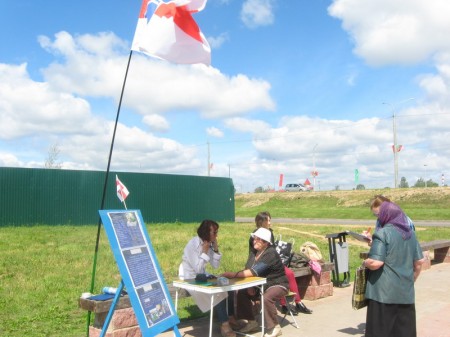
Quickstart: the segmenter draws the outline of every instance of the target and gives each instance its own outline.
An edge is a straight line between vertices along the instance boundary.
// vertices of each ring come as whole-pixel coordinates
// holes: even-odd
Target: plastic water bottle
[[[103,293],[106,294],[112,294],[112,295],[116,294],[117,290],[117,288],[111,287],[104,287],[102,290]]]

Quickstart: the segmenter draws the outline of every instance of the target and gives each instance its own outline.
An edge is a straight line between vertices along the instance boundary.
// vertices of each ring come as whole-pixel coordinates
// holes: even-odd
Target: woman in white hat
[[[260,228],[252,233],[254,250],[250,252],[249,257],[244,270],[237,272],[226,272],[221,275],[228,278],[253,277],[251,276],[265,277],[267,282],[264,288],[264,319],[266,323],[267,332],[264,337],[273,337],[280,336],[282,332],[277,316],[277,309],[275,303],[282,297],[288,293],[289,285],[288,280],[285,274],[284,267],[278,254],[271,242],[271,231],[265,228]],[[242,333],[249,333],[259,330],[259,326],[255,319],[252,301],[259,300],[258,288],[251,288],[238,291],[237,298],[237,318],[249,321],[244,327],[239,330]]]

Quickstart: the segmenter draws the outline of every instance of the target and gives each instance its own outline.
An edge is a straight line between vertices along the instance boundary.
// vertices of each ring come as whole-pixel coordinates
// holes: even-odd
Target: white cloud
[[[55,34],[55,40],[40,36],[40,45],[55,56],[54,62],[42,70],[44,82],[32,80],[25,64],[17,65],[0,64],[0,138],[5,140],[1,148],[0,163],[7,166],[43,167],[48,147],[57,140],[61,151],[59,161],[64,169],[105,169],[113,130],[113,116],[106,114],[96,100],[118,100],[127,60],[124,54],[124,43],[113,34],[103,33],[92,35],[73,36],[65,32]],[[217,118],[248,113],[256,109],[274,110],[274,103],[269,94],[270,85],[265,81],[249,78],[245,75],[227,76],[216,69],[203,66],[178,66],[134,54],[123,101],[121,118],[134,111],[143,115],[142,122],[153,131],[163,132],[169,130],[170,126],[163,113],[179,109],[199,112],[195,118]],[[197,148],[185,145],[168,138],[157,137],[138,126],[128,126],[121,120],[118,125],[111,166],[115,170],[194,174],[203,172],[203,164],[198,158]],[[31,139],[38,140],[38,145],[33,147],[33,157],[29,148],[25,150]],[[222,131],[212,128],[209,133],[219,137]],[[9,155],[8,149],[13,149],[21,156]],[[90,104],[93,97],[95,107]]]
[[[276,179],[282,172],[285,176],[285,181],[294,182],[302,182],[307,178],[311,179],[314,158],[319,176],[316,180],[321,182],[322,188],[331,189],[338,185],[344,189],[354,188],[354,169],[360,169],[360,182],[369,188],[393,187],[393,156],[391,147],[393,142],[392,119],[367,118],[355,121],[345,120],[331,120],[298,116],[283,116],[275,128],[262,121],[237,118],[227,120],[226,126],[235,130],[251,132],[253,136],[252,144],[254,150],[253,154],[245,153],[229,162],[237,185],[276,186]],[[450,168],[450,164],[446,158],[450,158],[450,149],[443,138],[448,139],[450,132],[447,127],[450,123],[450,109],[437,110],[437,106],[422,106],[418,108],[400,109],[397,122],[398,143],[404,145],[404,149],[399,155],[399,179],[404,175],[412,186],[417,180],[416,176],[423,173],[423,164],[427,163],[431,179],[437,183],[437,174]],[[431,136],[430,130],[436,130]]]
[[[0,126],[0,139],[11,139],[24,136],[53,133],[91,133],[95,128],[95,119],[90,113],[90,107],[88,102],[69,93],[58,91],[47,83],[33,81],[29,76],[26,63],[16,66],[0,64],[0,118],[2,122]],[[82,124],[84,128],[78,129],[73,127],[78,124]]]
[[[137,127],[129,127],[119,123],[117,130],[116,137],[111,165],[111,170],[150,172],[157,172],[176,173],[185,170],[199,167],[199,162],[196,158],[196,149],[189,147],[167,138],[156,137],[148,133]],[[109,150],[114,124],[113,122],[107,122],[100,127],[97,134],[89,136],[81,135],[68,137],[65,141],[61,142],[61,154],[64,156],[70,155],[69,160],[64,161],[63,168],[73,168],[69,162],[80,163],[86,163],[90,169],[105,169],[107,162],[107,154]]]
[[[22,162],[14,155],[10,153],[0,152],[0,166],[3,167],[19,167],[23,166],[23,162]]]
[[[160,132],[164,132],[169,130],[170,126],[168,122],[163,116],[155,114],[151,115],[147,115],[143,117],[143,123],[149,126],[152,130]]]
[[[124,111],[119,122],[111,166],[113,170],[186,174],[205,174],[205,157],[202,149],[168,138],[154,136],[153,131],[170,133],[171,126],[165,114],[188,111],[191,123],[200,124],[201,119],[215,119],[218,126],[205,129],[209,136],[226,138],[221,128],[227,128],[226,141],[212,142],[214,167],[213,174],[228,177],[230,173],[238,190],[252,190],[257,186],[276,185],[280,173],[284,173],[286,181],[303,181],[310,176],[314,156],[322,189],[354,187],[354,168],[360,169],[360,182],[368,188],[389,186],[393,184],[392,119],[332,120],[280,114],[270,94],[271,86],[268,81],[240,74],[227,75],[212,67],[198,66],[177,66],[133,53],[122,106]],[[111,33],[75,36],[62,31],[53,38],[40,37],[40,44],[54,56],[54,62],[42,70],[44,81],[33,80],[27,70],[27,64],[15,65],[0,64],[0,165],[42,167],[48,146],[58,140],[61,150],[61,160],[64,169],[105,169],[113,127],[113,116],[107,115],[98,101],[118,104],[129,51],[124,42]],[[402,28],[400,8],[409,7],[403,2],[362,2],[336,0],[330,10],[335,16],[343,19],[345,29],[355,38],[356,50],[370,64],[404,63],[432,55],[437,72],[420,75],[416,80],[427,97],[410,104],[415,108],[398,110],[398,142],[405,146],[399,157],[399,175],[407,177],[411,186],[414,182],[413,177],[423,176],[426,162],[429,177],[435,181],[437,176],[450,170],[450,148],[447,141],[450,137],[450,61],[440,32],[446,33],[446,24],[434,9],[429,9],[429,19],[436,36],[427,35],[428,43],[422,32],[415,37],[418,41],[401,41],[397,34],[390,35],[394,41],[385,41],[389,30]],[[273,2],[246,1],[249,17],[254,25],[261,25],[261,9],[272,9]],[[407,38],[415,27],[427,25],[424,12],[413,16],[416,22],[404,32]],[[348,84],[357,86],[358,68],[348,70]],[[410,10],[422,9],[421,3],[412,0]],[[418,49],[418,54],[402,47],[402,42]],[[270,122],[259,119],[266,111],[270,111]],[[233,141],[233,146],[225,151],[220,145]],[[243,133],[242,139],[235,141],[230,137]],[[32,141],[39,140],[39,146],[27,147]],[[438,0],[437,5],[446,5]]]
[[[450,12],[450,3],[446,0],[436,0],[429,2],[418,0],[370,0],[362,2],[358,0],[335,0],[329,8],[329,14],[342,20],[342,26],[353,38],[355,45],[354,52],[361,57],[368,63],[376,66],[391,64],[414,64],[437,54],[450,51],[450,45],[447,40],[450,33],[450,20],[447,19]]]
[[[209,44],[212,49],[216,49],[220,48],[223,44],[229,40],[229,36],[228,33],[223,33],[216,37],[211,37],[213,36],[207,37],[207,39]]]
[[[207,135],[217,138],[222,138],[224,135],[223,131],[215,127],[208,127],[206,131],[207,133]]]
[[[274,0],[247,0],[243,3],[240,15],[243,22],[247,27],[252,28],[256,28],[260,26],[266,26],[270,25],[274,23],[274,17],[273,8]]]
[[[450,55],[442,53],[436,60],[437,65],[436,66],[437,70],[437,74],[424,74],[419,77],[419,83],[425,92],[427,96],[428,100],[433,101],[439,102],[447,106],[450,106]]]
[[[270,129],[270,125],[266,122],[257,120],[253,120],[244,118],[229,118],[224,121],[224,124],[229,128],[241,132],[247,132],[253,134],[259,134],[264,135],[265,132]]]
[[[254,110],[273,110],[275,105],[269,93],[270,86],[267,81],[252,79],[240,74],[230,77],[213,68],[202,65],[186,66],[173,65],[167,62],[155,60],[134,52],[128,74],[123,104],[143,115],[162,114],[173,109],[199,111],[204,118],[217,118],[244,115]],[[123,42],[111,34],[85,35],[74,38],[66,32],[56,34],[54,42],[47,41],[43,44],[49,50],[64,57],[62,63],[53,63],[43,71],[46,81],[60,90],[93,97],[118,97],[120,92],[126,66],[127,58],[116,51],[121,49]],[[100,44],[104,44],[103,38],[113,45],[106,47],[111,54],[97,53],[98,48],[89,49],[96,39]]]

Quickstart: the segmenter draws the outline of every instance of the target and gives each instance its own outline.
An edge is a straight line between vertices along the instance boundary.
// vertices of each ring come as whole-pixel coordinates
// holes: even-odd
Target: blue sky
[[[450,41],[450,3],[444,0],[425,2],[418,0],[295,0],[209,0],[204,10],[193,15],[212,48],[212,63],[210,67],[202,65],[176,65],[133,52],[123,100],[111,170],[196,175],[208,175],[208,154],[213,167],[209,175],[232,178],[238,192],[252,191],[258,186],[278,188],[279,175],[284,173],[284,183],[303,182],[310,177],[314,164],[319,174],[316,180],[316,190],[351,189],[355,187],[354,170],[359,169],[359,182],[369,188],[394,187],[393,142],[393,111],[396,115],[398,143],[405,147],[399,154],[399,177],[405,177],[411,186],[421,177],[441,183],[441,176],[450,177]],[[17,167],[44,167],[51,146],[60,150],[58,162],[63,169],[105,170],[118,102],[139,12],[141,1],[88,1],[64,2],[48,0],[44,1],[3,1],[0,5],[0,18],[5,28],[0,31],[3,48],[0,57],[0,166]]]

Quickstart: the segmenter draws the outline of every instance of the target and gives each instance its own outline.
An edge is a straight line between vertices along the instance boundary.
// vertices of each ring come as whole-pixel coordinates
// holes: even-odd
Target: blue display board
[[[171,297],[164,279],[141,214],[139,210],[100,210],[99,212],[120,272],[141,330],[143,337],[152,337],[173,327],[176,336],[181,336],[176,325],[180,322],[173,305]]]

